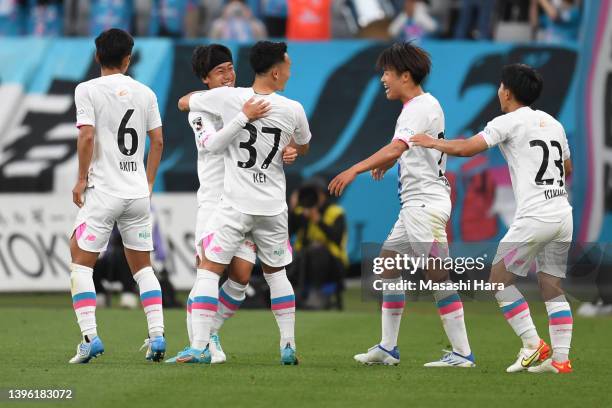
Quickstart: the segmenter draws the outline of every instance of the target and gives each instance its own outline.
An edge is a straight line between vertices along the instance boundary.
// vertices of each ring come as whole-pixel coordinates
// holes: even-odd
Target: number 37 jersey
[[[91,125],[95,128],[94,149],[88,177],[88,185],[106,193],[124,199],[136,199],[150,196],[144,163],[146,133],[162,125],[156,97],[151,89],[128,76],[121,74],[114,74],[93,79],[79,84],[75,90],[75,98],[77,126]]]
[[[193,94],[190,98],[190,110],[207,112],[222,118],[224,126],[230,123],[242,109],[245,102],[254,96],[269,102],[271,108],[266,117],[247,123],[228,147],[224,155],[225,173],[223,199],[239,211],[246,214],[272,216],[282,213],[286,208],[286,183],[282,159],[282,151],[293,139],[298,146],[309,143],[311,136],[305,112],[300,103],[274,93],[266,95],[255,94],[252,88],[238,88],[222,87],[207,91]]]
[[[515,218],[531,217],[546,222],[559,222],[572,212],[568,201],[565,183],[564,161],[571,157],[565,132],[561,124],[547,113],[527,107],[523,107],[517,110],[498,117],[488,123],[484,130],[480,133],[490,148],[498,144],[501,152],[508,164],[517,207]]]

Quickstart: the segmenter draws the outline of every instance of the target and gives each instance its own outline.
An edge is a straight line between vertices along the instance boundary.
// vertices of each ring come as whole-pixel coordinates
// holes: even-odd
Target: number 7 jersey
[[[558,222],[564,219],[572,210],[567,198],[567,193],[565,185],[564,161],[571,157],[565,132],[561,124],[549,114],[529,107],[523,107],[498,117],[489,122],[483,131],[479,133],[490,147],[498,145],[508,164],[517,207],[515,219],[530,217],[546,222]]]
[[[282,213],[286,208],[286,183],[282,159],[282,151],[293,139],[298,146],[309,143],[311,136],[305,112],[300,103],[274,93],[267,95],[255,94],[252,88],[238,88],[222,87],[207,91],[193,94],[189,100],[190,110],[208,112],[222,119],[224,126],[230,123],[242,109],[245,102],[254,96],[270,103],[271,108],[266,117],[247,123],[228,147],[224,154],[225,172],[223,199],[236,209],[245,214],[271,216]]]
[[[150,196],[144,163],[145,142],[147,132],[162,126],[156,97],[151,89],[128,76],[121,74],[115,74],[100,77],[79,84],[75,90],[75,98],[77,126],[91,125],[95,128],[94,149],[88,177],[88,185],[113,196],[125,199],[136,199]]]

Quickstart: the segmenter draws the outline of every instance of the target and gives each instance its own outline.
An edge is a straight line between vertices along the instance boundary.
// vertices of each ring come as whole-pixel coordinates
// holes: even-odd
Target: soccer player
[[[109,29],[96,37],[96,61],[101,65],[101,77],[77,85],[75,95],[78,135],[78,180],[73,190],[73,201],[80,209],[77,216],[70,242],[71,258],[71,290],[74,308],[83,337],[70,363],[86,363],[104,352],[104,346],[98,335],[95,315],[96,295],[92,277],[93,267],[100,253],[106,249],[113,226],[116,221],[122,238],[128,263],[138,286],[147,321],[149,336],[145,342],[147,360],[159,361],[163,359],[166,347],[160,285],[151,266],[150,253],[153,249],[150,198],[163,148],[162,125],[156,97],[151,89],[126,75],[134,42],[129,34],[119,29]],[[144,165],[145,134],[149,134],[150,144],[146,169]]]
[[[388,100],[401,100],[403,108],[398,120],[392,141],[368,158],[358,163],[334,178],[329,185],[330,192],[339,196],[358,174],[371,170],[374,179],[380,179],[389,168],[399,159],[399,194],[402,207],[396,223],[383,245],[380,258],[394,258],[399,254],[407,254],[414,257],[444,257],[447,250],[446,226],[451,212],[450,187],[445,175],[446,156],[426,149],[414,148],[408,140],[412,135],[425,132],[444,138],[444,114],[436,98],[424,91],[421,85],[431,68],[430,58],[424,50],[410,43],[397,43],[383,51],[377,60],[377,67],[383,70],[382,81]],[[366,353],[355,355],[355,360],[364,364],[376,364],[395,365],[401,361],[397,341],[401,318],[405,304],[405,292],[396,287],[402,280],[400,273],[392,269],[383,271],[382,312],[382,338],[380,343],[370,348]],[[452,352],[445,353],[440,360],[425,364],[426,367],[475,367],[474,358],[469,344],[465,326],[462,302],[456,290],[436,290],[434,295],[445,332],[452,346]],[[426,273],[428,280],[446,285],[450,283],[448,272],[431,264]]]
[[[197,195],[198,201],[198,210],[195,234],[195,245],[197,256],[197,264],[200,265],[202,260],[202,244],[206,237],[204,233],[207,221],[216,209],[222,195],[225,169],[223,154],[212,153],[205,148],[205,141],[222,128],[222,122],[220,118],[206,112],[189,112],[188,121],[194,132],[196,145],[198,152],[198,177],[200,185]],[[218,307],[211,328],[210,342],[211,364],[226,362],[226,356],[220,344],[219,331],[224,322],[233,316],[244,301],[253,266],[256,260],[255,245],[248,234],[246,239],[239,247],[228,269],[228,278],[220,289]],[[231,51],[225,46],[218,44],[211,44],[207,46],[197,46],[192,55],[192,68],[197,77],[210,89],[226,86],[234,87],[236,78]],[[266,105],[248,100],[242,110],[251,122],[267,112]],[[187,325],[189,341],[193,341],[191,320],[194,298],[191,292],[187,304]],[[295,160],[295,149],[289,147],[285,153],[286,163]],[[171,358],[168,362],[175,361]]]
[[[291,144],[301,156],[307,152],[311,135],[303,107],[297,102],[275,93],[283,90],[290,75],[291,64],[286,44],[263,41],[254,45],[250,53],[250,63],[256,75],[252,88],[239,88],[223,87],[204,92],[186,95],[179,102],[180,110],[203,111],[221,118],[224,125],[222,131],[208,137],[204,146],[212,152],[224,152],[225,172],[223,199],[206,226],[206,238],[203,243],[204,254],[192,297],[202,299],[197,319],[192,303],[192,324],[193,340],[190,347],[176,357],[183,362],[206,362],[209,352],[210,330],[216,311],[219,297],[218,280],[249,232],[252,235],[271,294],[271,307],[280,331],[281,364],[297,365],[294,329],[295,323],[295,298],[293,289],[286,275],[285,267],[292,259],[288,233],[288,217],[286,201],[286,184],[280,152]],[[251,123],[241,110],[244,104],[255,96],[257,103],[270,104],[266,116]]]
[[[561,285],[561,279],[565,277],[568,252],[572,237],[572,209],[567,198],[564,179],[572,170],[568,142],[562,125],[550,115],[530,107],[539,97],[543,87],[543,80],[536,70],[524,64],[514,64],[503,67],[498,95],[503,114],[489,122],[483,131],[466,140],[439,140],[423,134],[414,136],[411,140],[416,145],[435,149],[446,154],[469,157],[498,145],[509,166],[517,207],[514,221],[498,247],[491,272],[490,282],[504,284],[505,288],[497,292],[495,296],[506,319],[523,344],[515,363],[507,368],[508,372],[528,371],[538,373],[568,373],[572,371],[569,355],[573,325],[571,310]],[[549,358],[550,348],[539,336],[533,323],[526,300],[514,284],[516,276],[526,276],[535,258],[540,289],[549,317],[549,330],[552,347],[552,358]]]

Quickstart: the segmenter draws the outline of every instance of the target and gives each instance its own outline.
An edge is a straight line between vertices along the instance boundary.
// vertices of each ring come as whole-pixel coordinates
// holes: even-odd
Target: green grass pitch
[[[2,295],[0,299],[0,388],[73,388],[75,392],[73,402],[0,403],[4,406],[148,407],[373,407],[397,406],[408,407],[601,407],[612,406],[611,392],[612,318],[586,319],[576,318],[572,354],[574,373],[570,375],[505,374],[505,367],[512,362],[520,343],[502,317],[494,302],[465,303],[466,321],[477,364],[476,369],[424,369],[421,364],[439,357],[447,342],[434,306],[426,302],[407,304],[399,337],[402,362],[399,367],[363,367],[354,362],[352,356],[377,342],[380,335],[380,318],[376,304],[364,303],[353,297],[345,312],[298,312],[296,333],[300,366],[279,366],[278,331],[270,311],[241,311],[222,329],[222,341],[229,362],[218,366],[178,366],[148,363],[138,349],[145,337],[146,324],[141,310],[98,309],[99,333],[105,344],[106,354],[87,365],[74,366],[67,364],[80,337],[68,295],[46,297]],[[187,344],[183,310],[168,310],[165,315],[169,357]],[[540,334],[548,338],[547,319],[542,305],[532,302],[531,309]]]

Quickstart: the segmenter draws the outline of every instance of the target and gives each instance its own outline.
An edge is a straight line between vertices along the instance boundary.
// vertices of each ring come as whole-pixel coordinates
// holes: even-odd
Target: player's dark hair
[[[541,94],[543,87],[543,80],[541,76],[535,69],[528,65],[516,63],[504,66],[502,70],[502,76],[501,81],[505,88],[509,89],[517,101],[527,106],[529,106],[535,102]]]
[[[394,70],[399,74],[409,72],[415,84],[419,86],[429,73],[431,68],[431,62],[429,54],[423,49],[409,42],[396,43],[382,51],[377,60],[376,67],[383,70]]]
[[[134,40],[130,34],[123,30],[115,28],[111,28],[103,32],[95,39],[96,53],[101,66],[109,68],[120,68],[123,60],[126,56],[131,55],[134,44]]]
[[[256,74],[263,74],[269,71],[276,64],[284,62],[285,58],[285,54],[287,51],[287,44],[283,42],[258,41],[251,49],[249,58],[250,64]]]
[[[192,68],[194,73],[198,78],[202,79],[208,76],[209,72],[213,70],[217,66],[223,63],[229,62],[233,62],[232,54],[229,48],[220,44],[212,44],[205,46],[199,46],[194,49],[192,56]]]

